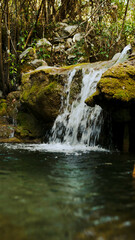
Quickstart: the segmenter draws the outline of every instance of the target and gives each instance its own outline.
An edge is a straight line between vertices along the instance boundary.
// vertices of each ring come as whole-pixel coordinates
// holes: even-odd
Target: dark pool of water
[[[109,240],[130,240],[135,239],[135,180],[132,176],[133,168],[135,160],[135,155],[131,155],[118,153],[100,152],[72,153],[68,154],[64,153],[59,153],[22,150],[15,150],[6,148],[3,144],[0,147],[0,240],[69,240],[73,239],[78,240],[84,239]]]

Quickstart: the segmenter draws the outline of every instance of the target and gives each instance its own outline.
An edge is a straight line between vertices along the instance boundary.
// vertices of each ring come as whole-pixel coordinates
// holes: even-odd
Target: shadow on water
[[[20,240],[24,239],[33,240],[55,240],[88,239],[102,240],[115,239],[121,240],[126,239],[130,240],[134,239],[135,217],[135,180],[132,176],[135,156],[118,153],[96,152],[88,152],[84,153],[76,152],[71,154],[61,153],[41,152],[37,151],[33,152],[24,150],[14,150],[1,146],[0,163],[0,234],[3,240],[11,240],[9,239]],[[17,235],[17,237],[9,237],[13,234]],[[2,235],[4,230],[7,235]]]

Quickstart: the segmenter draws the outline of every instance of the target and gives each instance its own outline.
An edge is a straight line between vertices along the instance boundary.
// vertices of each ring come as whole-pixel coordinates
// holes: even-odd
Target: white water
[[[88,107],[85,103],[86,98],[95,92],[96,87],[97,83],[100,79],[105,69],[98,70],[90,69],[88,74],[83,71],[82,85],[80,93],[75,101],[74,100],[71,106],[69,102],[70,98],[70,89],[74,75],[75,75],[76,70],[75,69],[69,74],[68,78],[68,82],[66,92],[68,92],[65,106],[64,111],[63,113],[58,116],[56,120],[52,129],[52,135],[50,139],[50,143],[58,143],[63,142],[64,144],[77,145],[88,145],[95,146],[96,140],[99,140],[98,139],[100,132],[102,122],[102,118],[100,118],[101,110],[101,109],[98,105],[93,108]]]
[[[80,145],[72,146],[69,144],[56,143],[54,144],[20,144],[8,144],[7,143],[3,144],[7,149],[20,150],[30,151],[37,152],[35,151],[44,152],[53,152],[58,153],[60,152],[68,154],[79,154],[85,153],[89,151],[96,152],[105,152],[109,151],[105,149],[97,146],[89,147],[91,146]]]

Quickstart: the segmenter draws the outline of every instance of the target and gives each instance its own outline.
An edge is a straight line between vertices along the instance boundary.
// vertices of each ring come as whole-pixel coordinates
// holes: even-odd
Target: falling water
[[[63,99],[62,103],[61,112],[62,112],[57,118],[52,129],[52,134],[49,141],[51,143],[63,143],[73,145],[77,145],[79,144],[89,146],[95,146],[97,143],[100,135],[101,129],[103,122],[102,110],[100,106],[96,105],[95,107],[88,107],[85,103],[86,98],[94,93],[96,89],[97,84],[100,79],[102,75],[110,66],[110,61],[112,65],[119,62],[122,62],[125,58],[129,49],[131,49],[130,45],[125,47],[125,48],[117,59],[108,61],[109,64],[105,66],[101,65],[101,69],[97,70],[94,68],[89,69],[89,72],[86,72],[83,68],[82,73],[83,73],[81,90],[75,101],[74,101],[70,105],[71,85],[77,70],[75,67],[69,74],[65,88],[65,92],[67,95],[66,100]],[[63,107],[65,109],[62,111]]]
[[[75,75],[77,69],[73,69],[69,74],[66,88],[67,96],[65,103],[65,107],[63,113],[58,116],[54,124],[52,131],[52,135],[49,142],[53,142],[57,143],[61,142],[73,145],[81,144],[90,145],[95,145],[96,141],[98,139],[100,132],[102,121],[102,117],[100,118],[101,111],[102,111],[100,107],[96,106],[93,108],[88,107],[85,103],[86,98],[90,95],[93,94],[96,88],[97,83],[100,79],[102,74],[104,71],[104,69],[98,70],[91,69],[90,68],[89,73],[85,73],[84,69],[83,71],[82,84],[81,91],[76,100],[72,103],[71,107],[70,105],[70,92],[72,81]]]

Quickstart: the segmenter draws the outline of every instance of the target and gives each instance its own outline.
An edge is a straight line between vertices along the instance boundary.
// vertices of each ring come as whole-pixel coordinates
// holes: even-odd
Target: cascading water
[[[98,139],[100,132],[102,122],[102,118],[100,118],[101,109],[98,105],[93,108],[88,107],[85,103],[86,98],[90,95],[94,93],[97,83],[100,79],[102,74],[105,70],[104,69],[98,70],[90,69],[89,73],[85,73],[83,69],[83,74],[81,91],[76,100],[72,102],[71,107],[69,102],[70,98],[70,88],[71,84],[76,72],[76,69],[72,69],[74,70],[69,74],[68,78],[68,82],[66,90],[67,94],[66,104],[65,105],[64,112],[58,116],[56,120],[52,129],[52,135],[49,142],[53,142],[57,143],[61,142],[73,145],[81,144],[90,145],[95,145],[97,139]]]
[[[102,111],[101,107],[97,106],[93,107],[88,107],[85,103],[86,98],[94,93],[96,89],[97,84],[101,77],[104,72],[110,67],[110,62],[112,66],[116,63],[124,61],[128,51],[132,47],[129,45],[124,48],[124,49],[118,58],[109,62],[105,66],[101,64],[101,69],[97,70],[93,68],[89,69],[89,73],[82,70],[83,74],[82,81],[82,85],[80,93],[77,97],[75,101],[73,101],[71,105],[70,103],[71,85],[77,70],[77,68],[75,68],[70,72],[68,77],[67,82],[65,89],[67,96],[66,101],[63,100],[61,109],[65,108],[63,111],[57,118],[52,129],[52,133],[48,143],[63,143],[68,144],[73,146],[78,145],[95,146],[99,138],[103,121]]]

